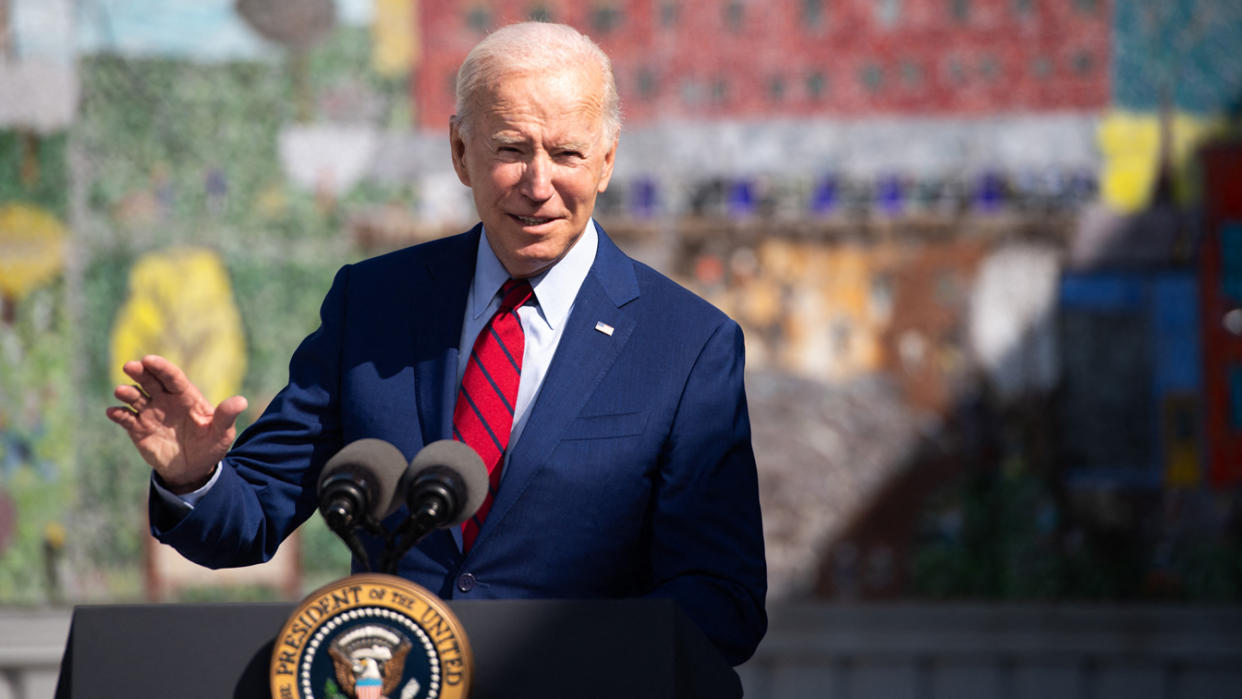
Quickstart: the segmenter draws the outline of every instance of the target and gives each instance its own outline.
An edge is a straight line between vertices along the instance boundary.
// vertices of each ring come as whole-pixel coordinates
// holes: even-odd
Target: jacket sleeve
[[[750,658],[766,630],[766,567],[755,458],[752,447],[744,387],[744,348],[742,332],[734,321],[726,319],[703,347],[688,376],[662,456],[652,519],[651,567],[656,587],[650,596],[673,597],[721,651],[730,664],[737,665]]]
[[[321,326],[301,343],[290,360],[289,384],[273,399],[261,417],[241,435],[221,464],[219,479],[191,510],[150,493],[149,512],[153,536],[196,563],[214,568],[250,565],[270,559],[281,542],[315,511],[318,474],[324,462],[341,447],[339,408],[340,359],[350,267],[345,266],[338,272],[321,308]]]

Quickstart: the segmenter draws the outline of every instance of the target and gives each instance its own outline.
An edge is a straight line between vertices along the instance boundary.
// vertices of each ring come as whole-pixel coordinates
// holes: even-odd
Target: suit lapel
[[[492,509],[485,521],[475,545],[476,549],[504,517],[538,473],[570,424],[578,414],[625,346],[634,327],[634,318],[622,307],[639,295],[632,261],[621,252],[599,227],[599,248],[592,269],[583,282],[525,428],[510,457]],[[601,322],[613,327],[612,335],[597,330],[596,325]]]
[[[445,240],[443,245],[424,258],[423,267],[413,273],[417,276],[411,296],[403,301],[411,309],[409,322],[413,339],[412,360],[422,445],[450,436],[456,378],[458,347],[469,287],[473,276],[481,226],[477,226],[466,234]],[[453,566],[462,549],[459,528],[434,531],[420,544],[424,551],[447,567]],[[404,509],[395,518],[406,517]]]
[[[469,286],[473,277],[474,265],[481,227],[477,226],[457,241],[440,249],[438,254],[425,261],[426,286],[418,296],[409,300],[410,306],[416,310],[412,317],[414,342],[414,370],[418,409],[424,445],[450,436],[456,378],[459,343]]]

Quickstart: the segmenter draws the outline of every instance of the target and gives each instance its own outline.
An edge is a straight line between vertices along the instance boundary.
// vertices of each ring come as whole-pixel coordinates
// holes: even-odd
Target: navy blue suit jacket
[[[462,555],[459,529],[434,531],[400,561],[399,573],[445,598],[555,598],[661,596],[674,598],[734,665],[750,657],[765,631],[766,572],[756,476],[743,383],[743,339],[739,327],[720,311],[646,266],[623,255],[601,229],[597,257],[583,284],[522,436],[513,447],[494,505],[469,553]],[[291,359],[289,383],[230,450],[218,481],[193,510],[178,519],[151,497],[154,535],[192,560],[211,567],[246,565],[269,559],[281,541],[316,510],[316,482],[323,463],[346,444],[366,436],[387,440],[411,458],[426,444],[450,436],[461,325],[481,232],[478,227],[468,233],[412,247],[342,268],[323,302],[320,327],[301,344]],[[391,529],[406,515],[402,509],[386,523]],[[596,330],[597,321],[614,327],[612,335]],[[383,543],[366,542],[374,556]]]

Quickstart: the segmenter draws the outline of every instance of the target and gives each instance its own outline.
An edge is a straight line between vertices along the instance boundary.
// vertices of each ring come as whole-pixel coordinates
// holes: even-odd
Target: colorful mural
[[[599,205],[600,222],[625,247],[731,312],[746,329],[753,419],[762,478],[773,596],[1236,600],[1242,587],[1242,514],[1229,449],[1215,449],[1212,429],[1233,430],[1234,362],[1236,220],[1198,176],[1202,148],[1239,136],[1242,6],[1225,0],[1013,0],[566,2],[365,0],[309,2],[0,0],[0,125],[0,603],[142,598],[273,598],[345,573],[348,555],[317,520],[307,524],[276,582],[260,576],[218,590],[199,572],[168,569],[145,532],[148,471],[103,414],[123,360],[153,351],[179,359],[214,401],[239,392],[250,398],[249,423],[284,382],[289,353],[316,324],[318,303],[340,264],[461,229],[474,221],[469,198],[450,170],[445,141],[452,72],[466,50],[492,26],[523,17],[571,22],[596,37],[613,57],[627,117],[614,183]],[[161,582],[143,574],[144,562],[165,571]],[[1205,385],[1219,374],[1230,389]],[[1205,210],[1216,229],[1198,227]]]

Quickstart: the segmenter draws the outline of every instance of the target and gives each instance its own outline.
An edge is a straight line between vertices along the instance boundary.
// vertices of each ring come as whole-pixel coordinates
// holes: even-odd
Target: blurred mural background
[[[219,577],[177,562],[146,535],[147,470],[103,412],[124,359],[155,351],[179,361],[215,401],[241,391],[257,413],[283,384],[288,354],[317,324],[317,305],[340,264],[470,227],[473,207],[450,169],[446,139],[455,68],[487,30],[524,17],[566,22],[588,32],[612,56],[626,116],[616,174],[597,217],[622,246],[729,311],[747,330],[748,386],[759,462],[773,601],[924,599],[1236,603],[1242,594],[1242,156],[1242,2],[1226,0],[309,0],[0,0],[0,604],[155,599],[291,599],[347,571],[347,552],[314,521],[269,569]]]

